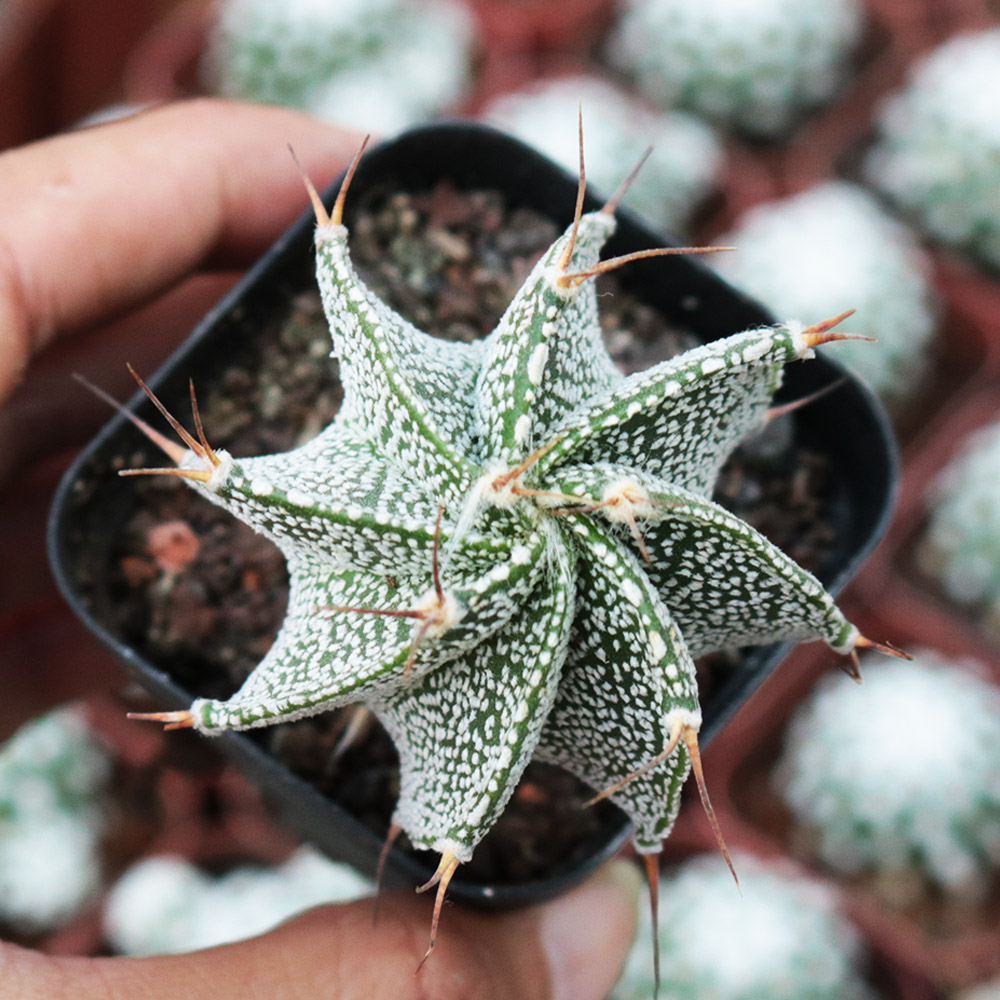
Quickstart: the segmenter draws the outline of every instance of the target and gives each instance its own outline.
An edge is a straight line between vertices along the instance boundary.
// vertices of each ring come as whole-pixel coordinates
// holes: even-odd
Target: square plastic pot
[[[52,566],[63,593],[83,620],[153,695],[161,709],[187,708],[195,696],[175,679],[170,661],[153,662],[124,637],[110,611],[116,598],[109,586],[115,540],[138,501],[135,482],[114,473],[145,445],[139,433],[117,414],[89,445],[65,477],[52,509],[49,538]],[[351,187],[344,220],[350,230],[357,207],[394,191],[425,192],[444,180],[457,190],[490,189],[501,193],[508,206],[531,208],[553,220],[560,230],[571,221],[577,181],[514,139],[480,126],[443,124],[410,131],[366,154]],[[897,463],[891,428],[871,394],[849,377],[838,389],[794,413],[794,437],[828,461],[834,488],[827,504],[835,541],[818,575],[835,592],[848,581],[885,529],[895,489]],[[240,366],[252,344],[255,325],[290,315],[299,296],[315,292],[312,243],[314,220],[308,211],[286,232],[149,382],[169,407],[186,414],[189,377],[195,379],[201,399],[211,392],[213,379]],[[325,852],[370,873],[374,870],[384,837],[281,764],[255,736],[231,732],[211,741],[254,780],[285,823]],[[638,262],[620,271],[622,288],[705,342],[772,321],[766,309],[734,290],[694,258],[670,257]],[[513,884],[485,884],[457,875],[449,890],[452,899],[486,907],[513,907],[550,897],[580,880],[619,848],[629,833],[624,815],[607,805],[597,831],[572,858],[543,877]],[[708,741],[784,656],[787,644],[749,651],[704,706],[703,741]],[[820,359],[788,368],[781,398],[798,399],[845,376],[836,364]],[[666,241],[624,210],[606,256],[662,245]],[[386,869],[386,884],[418,884],[431,874],[419,858],[393,850]],[[153,424],[159,419],[139,392],[128,406]],[[227,444],[208,426],[209,439],[221,447]]]

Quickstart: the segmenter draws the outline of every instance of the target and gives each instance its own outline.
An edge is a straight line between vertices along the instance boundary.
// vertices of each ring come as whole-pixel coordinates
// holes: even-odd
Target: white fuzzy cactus
[[[299,107],[344,126],[391,133],[453,105],[461,96],[469,75],[473,37],[471,20],[465,9],[453,0],[418,3],[413,0],[289,0],[280,4],[265,0],[224,0],[204,53],[202,73],[210,90],[224,96]]]
[[[621,20],[610,47],[611,61],[631,76],[640,90],[663,107],[684,106],[729,128],[769,137],[788,130],[804,112],[829,100],[842,84],[851,53],[860,37],[863,25],[862,6],[855,0],[780,0],[764,3],[754,0],[630,0],[624,4]]]
[[[0,748],[0,919],[22,931],[35,933],[53,930],[74,916],[92,898],[100,883],[100,841],[106,821],[106,795],[111,769],[110,758],[77,709],[70,708],[54,711],[24,726]]]
[[[765,423],[785,364],[814,356],[814,348],[839,337],[827,323],[751,328],[627,377],[616,370],[601,339],[593,277],[632,258],[599,263],[599,251],[615,227],[614,206],[578,217],[533,268],[492,334],[478,343],[452,343],[431,338],[395,314],[366,287],[352,266],[342,212],[345,184],[330,216],[315,195],[317,273],[345,395],[340,413],[314,440],[288,453],[244,459],[211,449],[199,420],[183,446],[155,437],[177,466],[167,470],[275,541],[287,557],[290,579],[289,611],[274,645],[240,690],[227,700],[197,699],[189,710],[141,716],[210,733],[272,725],[359,701],[374,709],[400,752],[400,794],[392,825],[416,846],[439,852],[437,915],[449,880],[500,815],[531,757],[559,764],[611,797],[630,817],[638,850],[655,855],[677,816],[682,785],[692,767],[706,802],[696,742],[701,720],[693,658],[713,649],[790,639],[821,639],[842,655],[871,644],[843,615],[820,583],[744,522],[708,499],[721,465],[744,435]]]
[[[661,974],[659,995],[674,1000],[829,1000],[873,1000],[875,995],[863,978],[864,955],[860,939],[853,927],[837,912],[836,899],[830,888],[779,864],[769,864],[740,854],[735,857],[743,893],[738,893],[727,873],[714,857],[699,857],[684,863],[664,881],[658,923]],[[622,977],[613,994],[614,1000],[651,1000],[655,993],[651,917],[643,906],[634,946]]]
[[[994,84],[1000,74],[1000,29],[952,38],[914,67],[907,85],[887,101],[878,118],[878,138],[865,163],[866,178],[886,196],[926,234],[943,243],[969,253],[993,267],[1000,267],[1000,91]]]
[[[875,339],[875,345],[848,341],[832,347],[832,356],[851,367],[887,401],[899,403],[915,390],[926,367],[936,321],[936,303],[930,282],[928,259],[908,230],[885,213],[870,194],[847,182],[831,181],[782,200],[763,204],[749,210],[719,242],[737,247],[735,252],[719,256],[714,262],[723,276],[765,303],[781,317],[811,316],[835,311],[846,301],[858,310],[851,322],[852,332]]]
[[[1000,637],[1000,420],[981,428],[970,437],[956,457],[940,472],[926,497],[930,513],[924,536],[917,549],[919,564],[955,601],[967,605],[988,631]]]
[[[180,953],[224,944],[264,933],[298,913],[322,904],[346,902],[371,895],[373,886],[348,867],[331,861],[309,848],[300,848],[284,863],[271,869],[247,863],[214,878],[187,860],[170,854],[142,859],[127,870],[111,890],[106,901],[104,919],[105,934],[112,947],[121,954],[140,955]]]
[[[920,651],[912,663],[888,662],[865,665],[865,684],[853,690],[824,683],[794,717],[777,775],[777,785],[820,858],[839,873],[876,876],[876,883],[893,901],[902,902],[927,889],[940,888],[959,898],[975,898],[986,888],[1000,858],[1000,691],[965,667],[930,651]],[[847,736],[862,719],[866,738],[857,742]]]
[[[659,113],[616,86],[597,77],[566,77],[541,82],[519,92],[502,95],[485,108],[481,117],[530,144],[575,174],[578,168],[578,137],[573,121],[577,107],[582,107],[590,136],[587,168],[590,181],[609,192],[614,190],[650,146],[654,150],[630,188],[629,205],[655,225],[671,232],[683,232],[692,213],[716,185],[722,160],[722,147],[711,129],[692,115],[677,111]]]

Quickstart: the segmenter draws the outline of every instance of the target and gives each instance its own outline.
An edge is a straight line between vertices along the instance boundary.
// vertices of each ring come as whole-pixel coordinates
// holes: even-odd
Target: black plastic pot
[[[81,455],[63,481],[53,507],[49,537],[51,561],[62,592],[86,624],[137,676],[164,709],[187,708],[194,696],[171,675],[171,662],[151,662],[122,637],[107,609],[114,600],[106,580],[116,534],[138,500],[134,480],[122,480],[114,473],[144,446],[137,430],[117,414]],[[348,196],[346,222],[351,227],[353,208],[382,193],[428,190],[443,178],[459,189],[498,189],[510,205],[531,207],[563,226],[572,218],[576,181],[518,141],[479,126],[448,124],[413,130],[365,155]],[[898,463],[889,423],[868,391],[850,378],[843,386],[795,414],[795,432],[800,440],[829,457],[836,489],[830,506],[837,542],[820,576],[835,591],[852,576],[885,529],[893,497]],[[253,322],[289,314],[294,297],[314,288],[311,213],[306,213],[265,255],[149,382],[169,405],[185,413],[188,377],[195,377],[201,396],[224,366],[239,368]],[[248,773],[290,827],[331,855],[372,873],[381,847],[381,836],[280,764],[255,737],[231,732],[212,742]],[[674,257],[637,262],[619,273],[624,287],[705,342],[771,320],[766,310],[730,287],[694,258]],[[450,897],[479,906],[502,908],[537,901],[565,890],[616,851],[628,833],[623,815],[608,805],[599,832],[572,863],[541,879],[510,885],[484,885],[464,879],[462,868],[452,883]],[[741,666],[704,705],[703,740],[708,740],[784,656],[786,644],[748,652]],[[796,399],[844,376],[840,367],[822,359],[788,369],[783,396]],[[619,227],[607,250],[608,256],[665,244],[624,210]],[[430,875],[419,859],[394,850],[387,869],[387,884],[417,884]],[[129,405],[151,422],[158,420],[138,392]]]

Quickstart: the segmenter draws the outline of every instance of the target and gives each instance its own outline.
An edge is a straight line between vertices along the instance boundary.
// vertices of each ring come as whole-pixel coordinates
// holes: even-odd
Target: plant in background
[[[930,512],[925,533],[917,549],[917,557],[922,570],[938,582],[951,598],[970,607],[974,615],[991,634],[1000,636],[1000,424],[999,420],[980,429],[971,436],[957,456],[940,472],[927,497]]]
[[[697,5],[684,0],[628,0],[608,52],[613,63],[632,78],[640,91],[664,107],[684,106],[725,127],[762,136],[774,136],[788,130],[804,112],[831,99],[842,84],[851,52],[859,41],[863,25],[863,9],[857,0],[785,0],[769,3],[748,3],[743,0],[705,0]]]
[[[952,38],[916,65],[905,88],[887,100],[878,118],[878,138],[865,163],[866,178],[922,231],[936,240],[970,254],[993,267],[1000,267],[1000,95],[992,83],[1000,73],[1000,28],[984,32]]]
[[[858,933],[838,912],[834,894],[828,886],[795,872],[790,866],[766,863],[742,854],[736,858],[745,894],[736,894],[725,872],[710,858],[702,856],[683,863],[664,883],[664,908],[684,919],[662,919],[658,930],[662,993],[674,1000],[803,1000],[873,1000],[875,994],[862,977],[864,955]],[[650,970],[654,967],[648,915],[642,912],[635,942],[624,972],[613,994],[614,1000],[650,1000],[657,987]]]
[[[901,404],[916,388],[927,365],[929,348],[936,326],[935,303],[929,279],[929,261],[909,231],[886,214],[870,194],[846,182],[828,182],[791,197],[751,208],[721,241],[738,246],[738,252],[717,258],[718,269],[726,278],[766,303],[781,316],[823,315],[835,311],[840,302],[853,302],[858,310],[854,331],[876,339],[875,345],[848,342],[835,346],[833,356],[843,361],[887,401]]]
[[[651,145],[653,152],[630,188],[629,205],[654,224],[670,232],[682,232],[693,211],[716,186],[722,161],[721,146],[710,127],[686,112],[658,112],[607,81],[594,77],[567,77],[544,81],[519,92],[502,95],[484,109],[481,117],[530,144],[566,168],[575,171],[579,159],[575,128],[569,127],[576,109],[583,105],[600,144],[588,150],[588,179],[611,192]]]
[[[1000,691],[965,667],[930,651],[920,651],[913,663],[883,663],[866,670],[866,683],[845,699],[844,691],[824,683],[794,717],[777,775],[778,786],[817,855],[831,868],[846,875],[875,875],[878,887],[897,902],[907,902],[931,887],[972,900],[987,892],[1000,858]],[[859,718],[864,720],[866,739],[859,742],[847,738]]]
[[[111,760],[77,709],[65,708],[51,712],[19,729],[0,749],[0,919],[23,932],[34,933],[53,930],[75,916],[98,890],[100,879],[100,842],[106,823],[106,795],[111,773]]]
[[[601,339],[593,277],[636,257],[692,251],[663,248],[599,263],[599,251],[614,227],[615,202],[582,216],[582,180],[575,222],[538,261],[490,337],[475,343],[439,342],[401,319],[367,289],[352,267],[342,213],[349,174],[329,216],[315,193],[317,274],[345,393],[336,419],[312,441],[288,453],[244,459],[211,449],[195,409],[195,435],[170,418],[186,448],[141,425],[176,464],[164,470],[129,470],[175,475],[274,540],[287,557],[291,591],[286,619],[272,648],[240,690],[227,700],[197,699],[189,710],[140,716],[210,734],[289,721],[353,702],[370,706],[399,749],[401,786],[389,839],[403,829],[415,846],[441,854],[440,866],[425,888],[438,885],[431,948],[447,884],[499,816],[532,756],[562,765],[618,804],[630,818],[650,872],[677,813],[682,785],[692,768],[710,813],[698,756],[699,704],[692,658],[712,649],[789,639],[820,639],[845,656],[872,644],[846,619],[819,582],[746,524],[708,499],[720,466],[744,435],[764,423],[785,363],[811,357],[817,346],[847,335],[830,332],[835,322],[758,328],[730,336],[626,378],[614,368]]]
[[[418,3],[413,0],[290,0],[281,4],[267,0],[223,0],[203,57],[202,75],[211,91],[233,98],[298,107],[343,126],[389,133],[425,118],[455,103],[462,95],[470,69],[473,36],[471,19],[463,6],[451,0]]]
[[[214,878],[183,858],[172,855],[149,856],[132,865],[111,889],[105,905],[104,926],[109,943],[120,954],[141,955],[177,953],[212,947],[264,933],[301,911],[326,903],[345,902],[371,895],[373,886],[346,865],[335,863],[310,848],[299,848],[288,860],[272,869],[246,864]]]

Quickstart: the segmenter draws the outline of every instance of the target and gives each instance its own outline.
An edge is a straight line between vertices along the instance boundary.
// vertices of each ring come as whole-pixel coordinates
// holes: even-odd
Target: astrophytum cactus
[[[692,766],[703,790],[696,740],[701,719],[692,658],[712,649],[789,639],[822,639],[842,655],[871,644],[846,620],[822,585],[746,524],[708,499],[720,466],[741,438],[766,421],[785,363],[812,356],[815,346],[839,337],[827,324],[754,329],[717,341],[627,378],[615,369],[601,341],[593,276],[627,260],[599,261],[599,251],[614,227],[616,199],[597,212],[582,214],[538,261],[490,337],[475,343],[445,343],[416,330],[368,290],[352,267],[342,213],[346,182],[329,216],[313,190],[318,279],[344,389],[343,405],[331,425],[308,443],[288,453],[239,460],[210,447],[195,410],[196,437],[172,421],[187,447],[156,437],[177,466],[163,471],[186,478],[199,492],[274,540],[287,557],[291,588],[287,616],[272,648],[237,693],[227,700],[197,699],[189,710],[143,716],[212,734],[288,721],[354,702],[371,707],[399,749],[401,786],[392,829],[405,831],[415,846],[440,853],[435,924],[449,879],[499,817],[531,757],[559,764],[612,798],[630,817],[638,850],[654,858],[675,819],[683,782]]]

